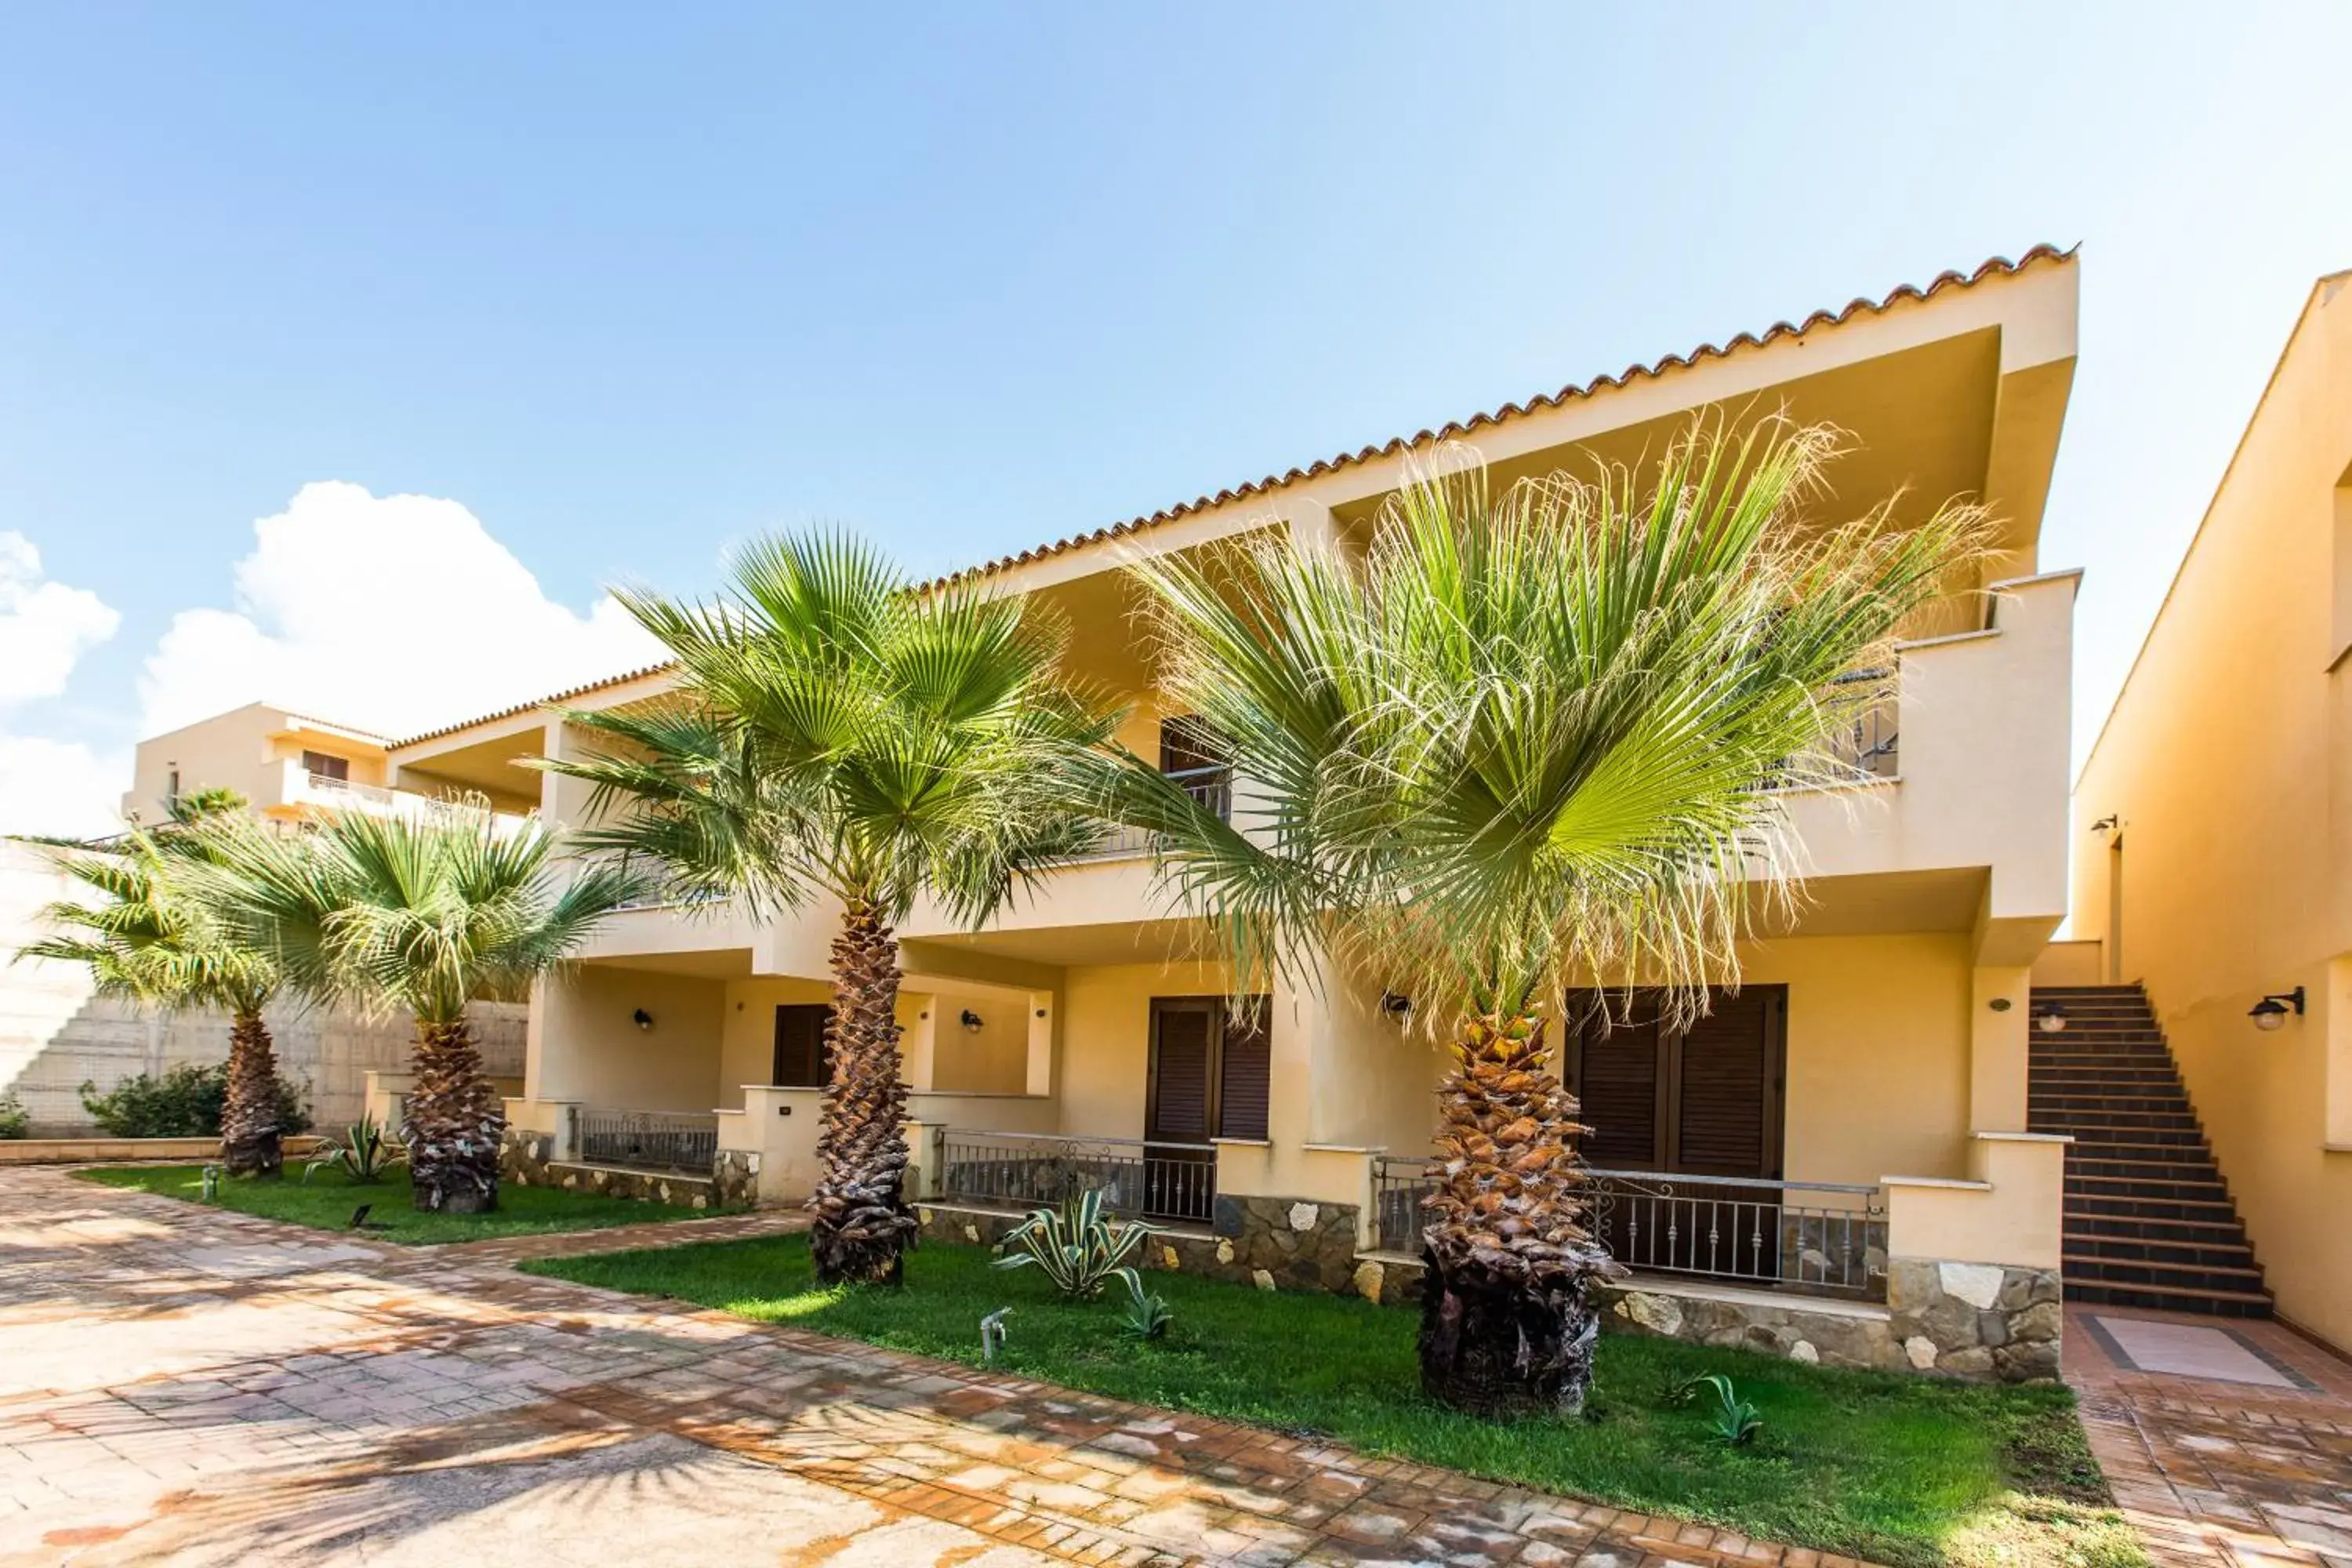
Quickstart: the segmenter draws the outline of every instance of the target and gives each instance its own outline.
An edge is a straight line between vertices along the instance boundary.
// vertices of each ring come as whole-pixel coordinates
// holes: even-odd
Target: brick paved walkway
[[[2092,1446],[2118,1499],[2161,1568],[2352,1568],[2352,1368],[2282,1327],[2266,1322],[2238,1322],[2079,1304],[2068,1307],[2063,1373],[2077,1393]],[[2278,1377],[2309,1385],[2286,1387],[2138,1369],[2125,1337],[2095,1331],[2085,1320],[2095,1315],[2104,1320],[2217,1328],[2242,1339],[2246,1374],[2261,1376],[2264,1360]]]
[[[694,1562],[1014,1568],[1061,1563],[1582,1564],[1584,1568],[1852,1568],[1838,1560],[1110,1400],[511,1272],[515,1257],[772,1230],[793,1221],[769,1215],[419,1249],[362,1242],[73,1181],[56,1171],[0,1171],[0,1563],[587,1563]]]

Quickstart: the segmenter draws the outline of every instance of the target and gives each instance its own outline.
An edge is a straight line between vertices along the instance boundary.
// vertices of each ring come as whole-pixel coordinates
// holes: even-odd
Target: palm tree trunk
[[[408,1098],[402,1133],[408,1148],[415,1206],[420,1210],[461,1213],[487,1213],[498,1207],[499,1162],[505,1124],[502,1102],[484,1073],[469,1022],[462,1017],[451,1022],[417,1022],[415,1052],[415,1085]]]
[[[906,1089],[901,1073],[896,1009],[900,978],[895,935],[870,903],[849,904],[831,949],[835,994],[831,1082],[826,1089],[817,1153],[820,1175],[807,1206],[815,1215],[810,1240],[819,1282],[899,1283],[903,1255],[918,1226],[902,1191],[909,1155],[904,1133]]]
[[[280,1175],[282,1167],[281,1129],[278,1125],[277,1077],[272,1039],[259,1011],[239,1011],[233,1016],[221,1125],[223,1166],[230,1174],[271,1177]]]
[[[1584,1227],[1575,1100],[1544,1064],[1543,1025],[1532,1012],[1474,1016],[1457,1045],[1455,1068],[1441,1090],[1441,1189],[1427,1202],[1432,1222],[1424,1228],[1423,1315],[1419,1344],[1423,1389],[1445,1404],[1493,1417],[1579,1413],[1589,1390],[1599,1317],[1588,1289],[1594,1279],[1621,1271]]]

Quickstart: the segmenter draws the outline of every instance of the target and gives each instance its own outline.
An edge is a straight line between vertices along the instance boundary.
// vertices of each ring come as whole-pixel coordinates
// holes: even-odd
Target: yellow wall
[[[1785,1174],[1790,1180],[1870,1184],[1887,1174],[1959,1175],[1969,1123],[1970,940],[1963,933],[1796,939],[1756,945],[1742,963],[1745,982],[1788,985]]]
[[[721,1037],[719,1099],[713,1101],[714,1106],[731,1107],[743,1104],[743,1088],[769,1084],[774,1063],[775,1006],[794,1004],[831,1004],[832,993],[828,984],[802,978],[760,978],[725,982]]]
[[[1226,970],[1220,964],[1184,963],[1070,968],[1063,1010],[1064,1046],[1059,1092],[1062,1132],[1138,1138],[1143,1136],[1149,1066],[1150,1004],[1156,996],[1223,995],[1227,990]]]
[[[540,990],[533,1014],[527,1079],[532,1100],[577,1100],[602,1107],[700,1112],[740,1101],[733,1091],[722,1097],[719,1048],[726,989],[716,980],[602,966],[583,966]],[[653,1028],[642,1031],[632,1020],[640,1007],[653,1016]]]
[[[2341,1345],[2352,1346],[2352,816],[2336,810],[2352,783],[2352,665],[2341,658],[2351,636],[2352,509],[2352,274],[2319,283],[2254,415],[2074,794],[2074,935],[2107,942],[2107,963],[2147,985],[2284,1315]],[[2245,1015],[2260,994],[2305,985],[2311,1010],[2273,1034],[2258,1033]],[[2110,930],[2110,834],[2088,826],[2111,814],[2121,818],[2120,930]]]
[[[919,998],[919,1009],[931,1014],[932,1052],[929,1086],[937,1090],[990,1094],[1021,1094],[1026,1087],[1031,1035],[1029,1008],[1026,997],[940,991]],[[967,1009],[982,1020],[977,1032],[965,1029],[959,1020]]]

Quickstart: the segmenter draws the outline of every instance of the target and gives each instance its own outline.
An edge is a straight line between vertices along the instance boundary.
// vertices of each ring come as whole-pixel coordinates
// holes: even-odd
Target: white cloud
[[[34,834],[93,837],[119,830],[122,825],[118,814],[121,795],[132,777],[131,753],[102,755],[85,744],[40,737],[0,734],[0,834]]]
[[[0,530],[0,709],[60,694],[82,655],[116,633],[120,615],[89,590],[70,587],[45,577],[38,549],[20,532]],[[0,723],[0,833],[98,834],[120,826],[115,809],[131,772],[128,754],[102,757],[87,744],[11,732],[11,727]]]
[[[375,496],[359,485],[331,481],[305,485],[283,512],[256,522],[257,547],[235,567],[235,610],[194,609],[177,614],[147,661],[141,681],[142,733],[152,735],[256,700],[280,703],[320,718],[400,735],[457,721],[661,659],[661,648],[608,595],[583,616],[546,597],[532,574],[460,503],[420,495]]]
[[[63,690],[73,668],[84,652],[111,637],[120,625],[120,615],[89,590],[70,587],[44,578],[38,549],[20,532],[0,531],[0,706],[56,695]]]

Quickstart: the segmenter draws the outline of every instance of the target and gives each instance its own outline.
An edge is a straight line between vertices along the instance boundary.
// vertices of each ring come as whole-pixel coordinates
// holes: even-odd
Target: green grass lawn
[[[276,1181],[223,1178],[218,1207],[327,1230],[347,1231],[352,1214],[361,1203],[372,1205],[369,1236],[401,1243],[432,1244],[710,1216],[690,1208],[501,1183],[499,1210],[483,1215],[427,1213],[415,1209],[408,1172],[398,1168],[375,1184],[354,1184],[340,1172],[323,1170],[303,1182],[299,1166],[289,1164],[289,1173]],[[202,1203],[202,1166],[95,1167],[74,1173],[83,1180]]]
[[[1414,1350],[1417,1313],[1321,1294],[1265,1292],[1167,1273],[1147,1276],[1176,1314],[1168,1341],[1143,1344],[1118,1333],[1118,1285],[1100,1302],[1065,1303],[1034,1270],[995,1271],[984,1248],[927,1245],[910,1257],[903,1290],[815,1289],[804,1237],[790,1237],[527,1262],[530,1272],[676,1300],[977,1365],[981,1314],[1012,1305],[1003,1369],[1119,1398],[1337,1437],[1356,1447],[1649,1511],[1694,1518],[1765,1538],[1893,1563],[2122,1568],[2145,1563],[2129,1528],[2114,1513],[2064,1390],[1981,1387],[1814,1367],[1751,1354],[1612,1334],[1602,1339],[1591,1406],[1586,1419],[1497,1425],[1454,1413],[1420,1396]],[[1714,1371],[1729,1374],[1766,1422],[1752,1447],[1730,1448],[1709,1437],[1703,1412],[1673,1397],[1685,1379]]]

